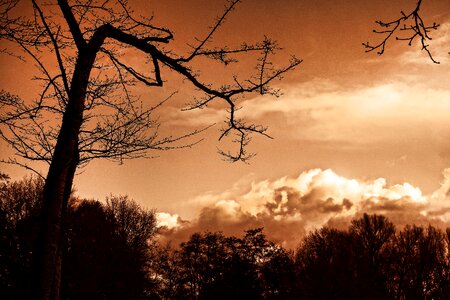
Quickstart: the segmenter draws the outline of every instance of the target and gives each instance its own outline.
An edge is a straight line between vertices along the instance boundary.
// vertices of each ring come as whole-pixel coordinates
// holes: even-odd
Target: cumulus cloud
[[[256,182],[252,183],[249,191],[234,194],[228,193],[226,198],[214,197],[214,203],[205,200],[204,196],[198,197],[206,201],[198,216],[189,222],[181,220],[178,216],[162,215],[161,219],[169,224],[168,219],[173,222],[163,234],[164,239],[179,242],[187,239],[195,231],[222,231],[227,234],[239,235],[248,228],[263,227],[269,238],[289,248],[295,248],[303,236],[308,232],[326,225],[344,228],[349,225],[351,220],[360,216],[364,213],[384,214],[399,226],[412,223],[421,224],[431,223],[445,226],[450,220],[450,169],[444,170],[444,179],[440,188],[430,195],[423,195],[420,189],[408,183],[389,185],[384,178],[369,180],[361,180],[345,178],[330,170],[313,169],[303,172],[296,178],[283,177],[277,180]]]
[[[160,226],[164,227],[167,229],[171,229],[179,227],[182,222],[181,218],[176,214],[171,214],[163,212],[157,212],[156,215],[156,219],[159,227]]]

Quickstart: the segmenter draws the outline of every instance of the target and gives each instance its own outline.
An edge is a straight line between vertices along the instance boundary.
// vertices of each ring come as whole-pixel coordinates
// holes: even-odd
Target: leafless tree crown
[[[253,155],[247,152],[246,147],[254,133],[267,136],[266,127],[247,123],[235,115],[240,101],[245,94],[254,93],[278,95],[279,91],[268,85],[302,62],[294,56],[285,67],[276,68],[273,64],[271,58],[280,48],[274,40],[266,37],[260,42],[242,44],[237,48],[211,46],[212,37],[240,1],[236,0],[227,1],[223,11],[204,38],[196,40],[189,53],[180,55],[168,46],[175,36],[170,29],[153,25],[153,16],[145,17],[135,12],[127,0],[91,0],[87,1],[75,0],[42,1],[32,0],[28,15],[19,15],[16,10],[26,4],[16,0],[2,0],[0,8],[0,38],[9,42],[0,50],[23,60],[32,60],[38,71],[33,79],[42,83],[41,93],[32,104],[2,90],[0,96],[0,109],[1,137],[12,146],[18,157],[7,161],[28,167],[20,158],[35,161],[51,162],[63,115],[66,110],[71,93],[77,92],[72,89],[72,80],[78,59],[85,53],[94,53],[94,62],[85,97],[82,125],[79,137],[79,162],[81,166],[95,158],[103,158],[120,161],[126,159],[151,156],[147,150],[164,150],[191,146],[199,141],[191,138],[206,128],[176,136],[159,137],[158,129],[160,125],[154,111],[171,98],[173,94],[151,106],[133,94],[133,88],[140,85],[159,87],[164,86],[164,73],[168,70],[174,71],[195,87],[203,96],[195,98],[187,110],[204,108],[213,102],[222,102],[227,106],[228,117],[218,140],[228,137],[239,146],[235,151],[219,151],[227,159],[233,161],[245,161]],[[214,60],[225,66],[238,62],[240,56],[252,53],[258,54],[254,75],[244,79],[236,74],[229,83],[219,86],[201,79],[201,71],[192,66],[203,59]],[[132,65],[127,56],[131,51],[138,51],[146,57],[138,67]]]

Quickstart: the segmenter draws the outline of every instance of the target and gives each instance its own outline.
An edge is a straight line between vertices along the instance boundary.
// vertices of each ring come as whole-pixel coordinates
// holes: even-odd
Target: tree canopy
[[[240,236],[227,236],[220,232],[197,232],[179,245],[164,245],[159,243],[154,211],[143,209],[131,199],[121,196],[112,196],[103,203],[97,201],[74,198],[70,200],[64,228],[65,241],[62,245],[62,262],[61,294],[64,299],[224,299],[236,298],[257,299],[445,299],[450,289],[449,256],[450,230],[443,231],[433,226],[426,227],[410,225],[398,230],[386,217],[379,215],[363,215],[353,220],[347,230],[324,227],[311,232],[303,237],[295,252],[270,241],[262,228],[249,229]],[[19,182],[3,181],[0,185],[0,292],[4,299],[31,299],[31,275],[33,242],[36,238],[35,224],[42,198],[43,181],[39,178],[26,178]],[[25,202],[33,205],[17,205]]]

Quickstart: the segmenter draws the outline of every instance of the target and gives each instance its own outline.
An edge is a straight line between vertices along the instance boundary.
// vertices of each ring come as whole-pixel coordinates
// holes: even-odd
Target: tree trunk
[[[79,53],[73,76],[69,93],[69,100],[63,118],[61,127],[45,184],[43,194],[43,205],[40,220],[40,232],[36,244],[34,256],[33,276],[34,292],[35,299],[49,300],[60,299],[62,246],[63,230],[62,225],[68,201],[71,193],[73,180],[79,161],[78,143],[80,130],[83,120],[83,113],[85,106],[85,97],[90,75],[97,51],[84,51],[84,53]]]

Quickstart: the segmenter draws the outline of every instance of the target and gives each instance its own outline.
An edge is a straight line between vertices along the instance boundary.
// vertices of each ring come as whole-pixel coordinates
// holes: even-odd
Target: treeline
[[[62,285],[61,289],[62,299],[137,299],[146,298],[147,293],[153,290],[148,272],[150,254],[155,249],[156,220],[153,212],[144,210],[125,197],[111,197],[105,204],[95,201],[71,199],[66,213],[62,269]],[[32,253],[37,233],[38,218],[41,204],[42,180],[28,178],[19,182],[6,183],[0,184],[0,299],[32,299],[31,288]]]
[[[157,244],[157,227],[154,212],[145,210],[125,197],[111,197],[103,204],[96,201],[72,199],[66,214],[61,293],[63,299],[450,299],[450,230],[443,231],[431,226],[426,227],[408,226],[399,230],[383,215],[365,215],[353,221],[347,230],[323,228],[307,235],[295,251],[288,250],[273,242],[267,240],[261,228],[247,230],[242,237],[226,236],[219,232],[196,233],[186,242],[175,248]],[[32,255],[40,206],[43,182],[37,179],[28,178],[18,182],[3,181],[0,185],[0,294],[2,299],[30,299],[29,290],[32,266]]]

